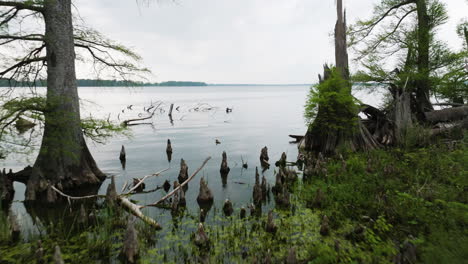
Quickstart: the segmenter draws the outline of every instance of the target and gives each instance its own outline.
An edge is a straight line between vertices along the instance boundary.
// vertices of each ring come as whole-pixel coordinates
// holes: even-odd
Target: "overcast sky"
[[[335,61],[331,35],[336,18],[335,7],[335,0],[174,0],[156,0],[146,5],[143,0],[76,0],[75,4],[86,23],[113,39],[134,49],[143,57],[144,63],[153,73],[150,79],[158,82],[171,80],[202,81],[210,83],[312,83],[317,81],[317,74],[321,72],[323,63]],[[456,24],[464,17],[468,16],[468,0],[443,0],[447,5],[451,19],[440,31],[441,35],[453,47],[461,47],[461,42],[455,32]],[[372,15],[372,6],[379,0],[345,0],[349,23],[359,18],[367,18]]]

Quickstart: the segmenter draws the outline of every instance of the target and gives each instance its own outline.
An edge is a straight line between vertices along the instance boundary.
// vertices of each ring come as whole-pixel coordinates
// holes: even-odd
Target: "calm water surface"
[[[91,151],[101,170],[107,174],[116,176],[117,191],[126,183],[169,167],[169,170],[158,177],[152,177],[146,181],[146,189],[152,189],[163,184],[166,179],[172,183],[177,179],[181,157],[185,160],[189,168],[189,175],[196,170],[208,156],[213,157],[194,180],[190,182],[186,195],[188,213],[197,216],[199,208],[196,199],[199,189],[200,177],[205,177],[214,195],[214,208],[221,208],[226,198],[233,202],[236,212],[242,206],[246,206],[252,202],[252,190],[255,179],[255,166],[260,167],[259,157],[261,148],[267,145],[271,163],[279,159],[282,152],[286,152],[289,161],[294,161],[297,156],[297,145],[289,143],[289,134],[304,134],[306,130],[303,117],[304,102],[309,89],[309,86],[209,86],[199,87],[90,88],[79,88],[79,93],[82,100],[82,116],[96,116],[123,120],[147,114],[143,109],[153,103],[162,102],[161,108],[167,111],[171,103],[175,104],[173,115],[173,124],[169,119],[166,112],[159,112],[152,120],[153,125],[131,126],[131,138],[121,136],[110,139],[105,145],[88,142]],[[24,189],[23,184],[15,183],[16,193],[13,207],[24,229],[35,229],[23,205]],[[144,212],[164,225],[170,224],[170,211],[150,207]],[[223,187],[219,171],[222,151],[227,153],[230,172],[227,181],[227,185]],[[162,190],[153,193],[131,196],[141,204],[153,203],[167,193]],[[2,166],[19,170],[27,164],[25,159],[11,158],[3,162]],[[122,169],[118,156],[122,145],[126,147],[127,157],[126,169]],[[172,161],[168,162],[165,150],[167,139],[171,139],[173,150]],[[274,182],[274,166],[263,173],[272,186]],[[377,98],[361,93],[359,97],[375,105]],[[211,107],[209,111],[192,111],[196,106]],[[99,192],[104,194],[108,184],[107,180],[102,186]],[[243,169],[241,158],[248,163],[248,169]],[[226,106],[234,109],[230,114],[225,113]],[[34,161],[35,152],[28,157],[30,162]],[[219,145],[215,144],[216,138],[220,141]],[[212,212],[207,220],[214,217]],[[131,105],[132,111],[126,108]]]

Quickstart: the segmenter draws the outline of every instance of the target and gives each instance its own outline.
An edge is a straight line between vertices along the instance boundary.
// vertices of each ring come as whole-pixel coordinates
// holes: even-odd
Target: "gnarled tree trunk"
[[[44,0],[44,7],[45,33],[47,57],[47,110],[45,114],[45,125],[41,148],[33,169],[32,174],[27,184],[26,199],[30,201],[36,200],[54,202],[56,198],[49,185],[53,185],[62,190],[72,190],[79,187],[99,184],[104,180],[105,176],[98,168],[89,151],[83,136],[80,120],[80,112],[75,69],[75,57],[71,5],[71,0]]]
[[[328,102],[333,106],[321,107],[319,104],[317,115],[314,121],[310,126],[305,136],[305,150],[317,153],[321,152],[326,155],[330,155],[335,153],[338,147],[343,146],[354,151],[359,150],[370,150],[378,147],[378,143],[367,129],[361,122],[358,116],[358,113],[353,111],[340,103],[338,99],[332,102]],[[337,71],[344,80],[349,81],[349,66],[347,48],[346,25],[346,13],[343,12],[343,7],[342,0],[337,0],[337,21],[335,27],[335,62]],[[342,118],[350,121],[355,119],[352,125],[346,124],[332,124],[332,126],[326,123],[337,122],[334,120],[328,120],[326,116],[338,115]],[[325,64],[323,78],[319,75],[320,84],[332,76],[330,75],[330,69]],[[351,96],[351,84],[347,81],[349,92],[349,96]],[[327,129],[327,127],[341,127],[338,129]],[[336,87],[338,90],[344,87]]]

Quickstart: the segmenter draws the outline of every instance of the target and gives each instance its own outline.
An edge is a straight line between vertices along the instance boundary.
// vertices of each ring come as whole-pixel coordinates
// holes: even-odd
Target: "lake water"
[[[185,160],[189,168],[190,176],[208,156],[213,157],[190,184],[186,195],[188,212],[193,215],[198,215],[199,208],[196,200],[199,190],[200,177],[205,177],[214,195],[214,208],[221,208],[226,198],[233,202],[236,213],[241,206],[246,206],[252,202],[252,190],[255,180],[255,166],[260,167],[259,157],[261,148],[267,145],[271,163],[278,160],[282,152],[286,152],[289,161],[295,161],[297,154],[297,145],[289,143],[289,134],[305,134],[306,128],[303,117],[304,105],[309,86],[208,86],[206,87],[185,87],[103,88],[79,88],[79,93],[82,100],[82,116],[95,116],[123,120],[148,115],[143,109],[152,103],[163,102],[160,106],[165,112],[157,111],[150,125],[131,126],[131,138],[121,136],[110,139],[104,145],[88,142],[91,151],[100,169],[108,175],[114,175],[118,191],[126,183],[169,167],[169,170],[158,177],[149,178],[146,182],[146,189],[152,189],[163,184],[166,179],[171,183],[177,179],[181,157]],[[13,208],[23,227],[34,226],[22,203],[24,196],[24,185],[15,182],[16,193]],[[164,209],[150,208],[144,212],[164,225],[169,224],[170,212]],[[141,204],[146,204],[154,202],[167,193],[162,190],[153,193],[131,196]],[[230,170],[227,180],[227,184],[223,186],[219,170],[223,151],[226,151]],[[2,167],[11,168],[15,171],[25,167],[27,159],[12,157],[3,162]],[[127,157],[126,168],[122,169],[119,159],[119,154],[122,144],[126,149]],[[379,96],[370,96],[364,92],[357,95],[366,102],[374,104],[379,100]],[[167,139],[171,139],[173,150],[172,161],[168,162],[165,150]],[[274,166],[263,173],[272,186],[274,182]],[[168,119],[167,112],[170,103],[174,103],[173,123]],[[99,192],[104,194],[108,184],[106,180]],[[248,163],[248,169],[243,169],[241,159]],[[204,111],[193,111],[197,107],[211,109]],[[31,153],[28,161],[34,161],[35,153]],[[225,112],[226,107],[234,109],[230,114]],[[222,144],[215,144],[217,138]],[[132,110],[128,109],[129,104]]]

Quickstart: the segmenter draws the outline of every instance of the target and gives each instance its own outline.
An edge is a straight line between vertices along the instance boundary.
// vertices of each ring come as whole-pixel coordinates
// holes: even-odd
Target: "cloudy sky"
[[[334,0],[164,0],[154,0],[150,5],[143,0],[76,0],[75,5],[86,23],[113,39],[134,49],[143,57],[144,63],[153,73],[149,78],[158,82],[170,80],[204,81],[210,83],[311,83],[315,82],[323,64],[334,60],[331,34],[336,19]],[[440,31],[440,36],[448,41],[452,47],[458,47],[462,45],[455,32],[456,24],[464,17],[468,16],[468,0],[443,0],[447,5],[451,19]],[[358,18],[366,18],[372,15],[372,7],[378,0],[345,0],[349,21],[353,22]]]

